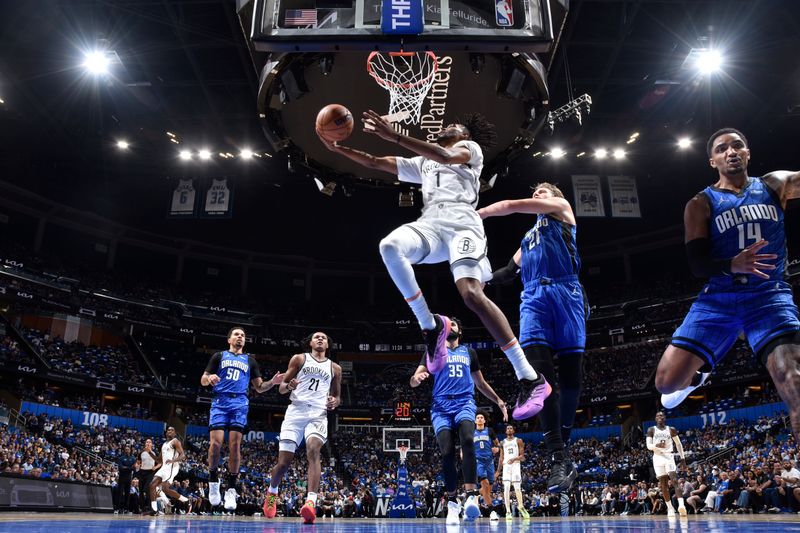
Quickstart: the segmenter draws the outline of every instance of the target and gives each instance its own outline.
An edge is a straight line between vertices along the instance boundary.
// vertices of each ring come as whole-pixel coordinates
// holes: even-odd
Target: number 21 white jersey
[[[310,353],[304,353],[305,360],[296,378],[298,381],[298,385],[292,392],[290,398],[293,404],[308,406],[325,410],[328,396],[332,379],[332,362],[329,358],[322,362],[317,361]]]

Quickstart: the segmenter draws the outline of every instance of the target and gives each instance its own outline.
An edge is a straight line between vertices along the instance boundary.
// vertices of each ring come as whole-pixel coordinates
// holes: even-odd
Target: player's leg
[[[668,515],[674,515],[675,511],[672,505],[669,487],[670,487],[669,480],[669,475],[663,471],[657,473],[659,484],[660,489],[667,509]]]
[[[152,514],[158,513],[157,497],[158,489],[162,483],[161,476],[155,475],[152,479],[148,488],[149,492],[152,512]]]
[[[289,468],[294,457],[298,444],[303,438],[303,431],[305,420],[300,414],[294,405],[288,405],[282,424],[279,439],[279,451],[277,461],[270,472],[270,481],[263,507],[264,517],[273,518],[277,514],[278,489],[282,480]]]
[[[237,425],[235,426],[231,425],[228,434],[228,445],[229,449],[227,481],[227,489],[224,496],[224,508],[230,511],[235,510],[237,506],[237,499],[240,488],[238,484],[239,472],[241,460],[241,446],[243,427]]]
[[[687,510],[686,512],[685,502],[677,478],[676,469],[668,471],[669,480],[676,497],[678,505],[678,513],[682,516],[687,516]],[[671,465],[675,469],[674,460]]]
[[[749,344],[770,373],[778,393],[788,408],[793,434],[796,442],[800,442],[800,320],[797,307],[794,302],[791,289],[784,281],[774,284],[770,283],[766,289],[759,291],[742,303],[748,311],[743,328]]]
[[[509,519],[513,517],[511,507],[511,484],[510,477],[508,478],[504,477],[503,481],[504,491],[504,501],[506,512],[506,518]]]
[[[425,337],[429,370],[436,373],[446,362],[446,338],[449,333],[449,318],[432,314],[416,280],[412,265],[423,262],[430,263],[441,262],[447,260],[447,250],[443,248],[439,233],[429,222],[418,221],[397,228],[381,241],[379,247],[382,258],[390,276],[416,317]]]
[[[474,443],[475,423],[474,423],[476,408],[474,402],[472,402],[459,413],[457,418],[459,441],[461,445],[462,459],[462,475],[467,498],[465,502],[464,511],[465,519],[469,521],[474,520],[480,516],[480,509],[478,504],[477,473],[477,462]]]
[[[321,449],[327,441],[328,434],[327,431],[327,413],[323,412],[322,414],[308,418],[304,429],[304,433],[308,463],[308,490],[305,503],[301,509],[301,515],[306,523],[314,523],[316,516],[316,507],[320,485],[321,471]]]
[[[521,480],[512,482],[513,484],[517,500],[518,511],[521,516],[527,520],[530,516],[526,509],[522,492],[521,487]]]
[[[212,506],[218,506],[221,502],[221,493],[219,475],[218,471],[221,451],[223,445],[225,430],[230,422],[229,417],[229,411],[224,403],[225,398],[215,398],[214,402],[210,410],[209,419],[209,444],[208,457],[209,479],[209,501]]]

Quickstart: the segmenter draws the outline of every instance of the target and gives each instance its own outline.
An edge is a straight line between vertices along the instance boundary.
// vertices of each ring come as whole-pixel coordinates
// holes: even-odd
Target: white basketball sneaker
[[[212,506],[218,506],[221,502],[220,486],[220,482],[218,481],[216,482],[209,482],[209,501]]]
[[[446,525],[456,525],[460,523],[460,519],[461,505],[456,502],[448,501],[448,510],[446,520]]]
[[[473,521],[477,519],[481,514],[481,512],[478,504],[478,500],[477,496],[471,496],[466,499],[464,510],[464,515],[465,521]]]
[[[490,521],[499,521],[499,515],[494,511],[493,510],[490,514]]]
[[[679,405],[695,390],[704,384],[710,375],[710,373],[698,373],[689,386],[684,389],[668,394],[661,394],[661,402],[664,407],[668,409],[671,409]],[[694,383],[698,380],[697,384]]]
[[[226,490],[224,497],[224,508],[229,511],[234,511],[237,507],[237,501],[236,503],[237,495],[236,491],[233,487]]]

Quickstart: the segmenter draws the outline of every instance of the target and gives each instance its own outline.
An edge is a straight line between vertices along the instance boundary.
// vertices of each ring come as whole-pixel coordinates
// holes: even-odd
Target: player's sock
[[[218,468],[214,468],[209,470],[209,482],[215,483],[219,481]]]
[[[158,506],[157,501],[152,501],[151,503],[151,507],[153,511],[154,512],[158,512]]]
[[[681,507],[685,507],[685,502],[683,497],[677,497],[679,509]]]
[[[417,319],[422,330],[431,330],[435,329],[436,325],[434,317],[430,310],[424,297],[419,290],[414,296],[405,299]]]
[[[448,494],[448,501],[455,503],[458,503],[457,493],[453,493],[452,494]]]
[[[317,493],[313,492],[308,492],[307,494],[306,501],[311,501],[313,505],[316,505],[318,496]]]
[[[518,380],[525,379],[533,381],[537,379],[538,375],[527,359],[524,352],[520,346],[516,336],[501,348],[512,365]]]
[[[273,487],[270,485],[268,489],[268,492],[271,494],[278,494],[278,487]]]
[[[238,481],[238,473],[228,473],[227,478],[227,484],[228,488],[232,488],[239,492]]]

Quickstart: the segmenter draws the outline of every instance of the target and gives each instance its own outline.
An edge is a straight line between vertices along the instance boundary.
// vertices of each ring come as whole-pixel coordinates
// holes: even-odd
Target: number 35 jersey
[[[255,359],[250,354],[237,354],[227,351],[214,353],[204,372],[219,375],[220,381],[213,388],[214,394],[240,394],[246,397],[251,380],[261,377],[259,368]]]
[[[774,270],[763,271],[771,277],[769,281],[750,274],[720,275],[710,279],[712,285],[728,286],[734,283],[741,284],[746,277],[746,284],[750,286],[765,282],[784,280],[787,257],[783,210],[775,192],[760,177],[751,177],[740,194],[710,186],[702,191],[708,200],[710,210],[709,233],[711,241],[711,254],[713,259],[728,259],[734,257],[743,249],[763,239],[769,243],[757,253],[764,254],[774,254],[778,256],[775,260],[767,262],[776,266]]]
[[[326,410],[327,398],[329,394],[332,378],[332,363],[330,359],[326,359],[321,362],[317,360],[309,353],[304,353],[305,360],[296,378],[298,382],[297,386],[292,392],[290,398],[292,404],[299,405]]]

